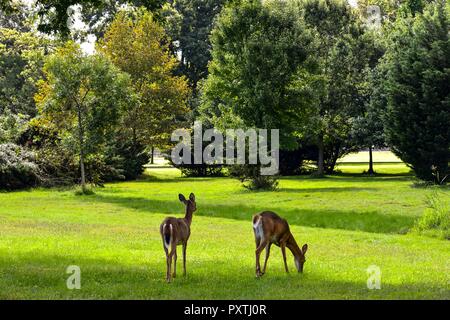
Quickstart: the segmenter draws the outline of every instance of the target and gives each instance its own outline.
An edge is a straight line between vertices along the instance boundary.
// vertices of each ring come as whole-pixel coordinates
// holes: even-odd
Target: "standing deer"
[[[185,196],[179,193],[179,200],[186,206],[186,213],[184,218],[167,217],[160,226],[160,233],[162,237],[163,245],[165,251],[167,266],[166,281],[170,283],[172,278],[176,278],[176,269],[177,255],[176,248],[179,244],[183,246],[183,275],[186,276],[186,249],[188,240],[190,236],[190,227],[192,220],[193,213],[196,209],[195,195],[191,193],[188,200],[186,200]],[[172,258],[174,258],[174,269],[173,274],[171,274]]]
[[[268,258],[269,258],[271,245],[274,244],[281,248],[286,272],[289,272],[286,260],[286,247],[291,251],[294,256],[296,268],[297,268],[298,272],[303,272],[303,268],[305,261],[305,254],[308,248],[307,244],[303,245],[302,249],[299,248],[289,228],[288,222],[273,212],[266,211],[253,216],[253,227],[256,243],[256,276],[260,277],[265,274]],[[264,247],[266,250],[266,256],[262,272],[261,273],[260,260],[260,255]]]

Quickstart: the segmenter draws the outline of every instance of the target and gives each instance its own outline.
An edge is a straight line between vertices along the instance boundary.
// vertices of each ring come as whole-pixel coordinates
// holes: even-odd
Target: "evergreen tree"
[[[385,89],[387,95],[388,107],[386,119],[386,130],[388,141],[394,152],[405,162],[412,167],[419,179],[441,183],[449,173],[450,147],[450,36],[450,5],[444,0],[440,0],[427,6],[423,14],[418,14],[414,18],[410,16],[398,21],[393,41],[388,49],[385,66],[387,73]]]

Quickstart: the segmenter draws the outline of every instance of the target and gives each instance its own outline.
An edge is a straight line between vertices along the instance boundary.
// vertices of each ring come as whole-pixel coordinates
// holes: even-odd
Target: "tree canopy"
[[[311,98],[310,72],[314,70],[315,65],[309,58],[314,46],[313,34],[307,30],[302,20],[294,9],[275,2],[244,1],[238,5],[226,7],[220,15],[211,36],[212,48],[212,60],[209,67],[209,75],[204,86],[204,98],[203,113],[209,114],[208,118],[220,127],[233,125],[233,121],[246,127],[274,129],[281,128],[280,137],[284,148],[294,147],[296,142],[294,134],[298,128],[298,123],[304,119]]]
[[[412,167],[419,178],[429,181],[441,182],[449,172],[450,146],[450,81],[450,5],[444,0],[440,0],[433,4],[428,5],[422,14],[417,15],[415,19],[410,16],[397,21],[395,32],[393,36],[397,40],[392,42],[387,51],[385,65],[387,74],[385,87],[388,105],[385,127],[389,144],[397,155]]]
[[[98,46],[98,50],[111,59],[112,63],[124,72],[130,75],[134,90],[135,98],[134,102],[129,104],[126,110],[124,121],[125,127],[131,129],[134,140],[138,140],[146,145],[161,146],[167,143],[171,133],[181,122],[188,111],[187,102],[189,91],[186,78],[172,75],[178,62],[169,49],[169,43],[163,28],[155,21],[152,14],[144,10],[140,10],[135,16],[129,15],[124,11],[119,13],[108,29],[104,37]]]
[[[79,156],[81,175],[81,183],[84,189],[86,184],[84,163],[86,155],[94,152],[100,148],[111,132],[128,100],[130,83],[128,75],[119,71],[108,59],[101,55],[84,55],[79,46],[72,42],[68,42],[65,46],[60,48],[46,60],[44,67],[45,80],[39,82],[39,91],[36,98],[41,114],[61,129],[62,136]]]
[[[34,95],[36,92],[36,83],[42,75],[42,68],[45,56],[52,52],[54,45],[50,40],[37,36],[32,32],[22,32],[15,29],[4,28],[0,28],[0,112],[4,112],[7,109],[16,114],[23,113],[21,114],[32,116],[36,115],[36,109],[34,101]]]

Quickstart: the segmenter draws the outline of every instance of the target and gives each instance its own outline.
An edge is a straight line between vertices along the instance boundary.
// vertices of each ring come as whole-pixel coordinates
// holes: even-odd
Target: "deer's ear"
[[[189,196],[189,199],[194,202],[195,202],[195,196],[192,192]]]
[[[305,243],[302,247],[302,252],[304,256],[308,248],[308,245],[306,244]]]
[[[182,194],[177,195],[179,196],[179,200],[182,202],[185,202],[186,200],[184,195]]]

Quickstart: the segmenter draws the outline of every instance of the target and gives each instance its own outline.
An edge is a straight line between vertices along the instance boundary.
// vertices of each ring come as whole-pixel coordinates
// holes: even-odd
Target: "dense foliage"
[[[281,148],[288,149],[296,146],[295,133],[300,123],[305,120],[311,96],[310,73],[316,67],[310,58],[314,45],[312,33],[307,30],[297,11],[276,2],[245,1],[238,5],[226,7],[220,15],[211,37],[213,58],[209,67],[209,75],[203,87],[203,104],[201,112],[213,125],[222,129],[232,127],[277,129],[283,128],[280,133]],[[256,185],[263,185],[255,180],[265,179],[259,176],[259,167],[245,166],[249,173],[242,173],[242,178],[253,177]]]
[[[79,157],[82,187],[84,188],[86,183],[85,172],[85,161],[91,154],[95,154],[108,138],[118,120],[121,111],[129,98],[129,76],[119,71],[111,62],[100,55],[85,56],[77,44],[69,42],[63,47],[58,49],[55,54],[49,57],[45,63],[44,70],[46,80],[39,83],[39,91],[36,97],[41,114],[57,125],[61,130],[63,137]]]
[[[10,143],[0,144],[0,186],[4,189],[10,190],[29,187],[38,185],[42,178],[39,166],[36,164],[35,155],[31,152],[21,147],[21,146]]]
[[[4,112],[7,108],[15,114],[23,114],[33,116],[37,113],[34,101],[34,96],[37,90],[36,85],[36,81],[42,77],[42,68],[44,61],[44,57],[53,49],[52,41],[39,37],[34,32],[22,32],[14,29],[4,28],[0,27],[0,112]]]
[[[127,102],[122,120],[123,127],[121,135],[129,134],[134,142],[152,146],[164,146],[169,139],[171,132],[179,127],[184,114],[188,111],[186,103],[189,93],[187,82],[184,77],[174,76],[172,72],[177,67],[177,61],[169,50],[166,35],[163,28],[155,22],[151,13],[141,10],[133,17],[128,16],[125,11],[120,12],[108,29],[103,40],[99,43],[98,50],[106,55],[116,67],[130,76],[133,89],[133,101]]]
[[[3,158],[10,167],[3,166],[0,188],[86,183],[100,184],[111,180],[135,179],[141,175],[155,148],[166,151],[174,145],[169,138],[175,129],[192,127],[194,121],[202,120],[204,129],[280,129],[279,175],[311,173],[317,167],[317,176],[333,173],[339,158],[353,151],[370,150],[368,174],[374,174],[372,150],[388,147],[413,169],[419,179],[440,184],[448,182],[450,151],[450,89],[449,3],[444,0],[360,0],[355,8],[343,0],[297,0],[293,1],[231,0],[67,0],[63,1],[39,0],[32,4],[22,0],[0,1],[0,142],[3,146]],[[230,173],[252,189],[275,188],[277,177],[260,176],[261,165],[235,166],[222,171],[222,163],[210,164],[178,165],[184,176],[203,176]],[[88,36],[96,41],[93,53],[82,42]],[[85,27],[74,27],[75,17],[85,23]]]
[[[389,144],[394,152],[405,162],[413,168],[417,176],[421,179],[438,183],[443,183],[450,172],[449,168],[450,150],[450,93],[450,5],[442,0],[428,6],[422,15],[417,15],[415,19],[408,17],[398,21],[394,35],[395,39],[387,50],[385,66],[387,73],[386,90],[388,105],[385,127]]]

